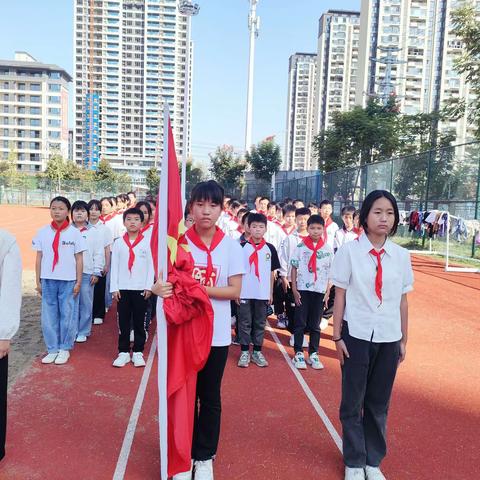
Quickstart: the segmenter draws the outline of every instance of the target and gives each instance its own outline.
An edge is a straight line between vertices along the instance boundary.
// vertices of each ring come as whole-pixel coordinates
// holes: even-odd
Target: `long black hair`
[[[396,234],[399,222],[399,211],[396,199],[391,193],[385,190],[374,190],[368,194],[363,203],[360,212],[359,223],[366,233],[368,233],[368,229],[367,220],[369,214],[373,206],[374,202],[381,198],[385,198],[390,201],[394,212],[395,219],[394,224],[388,236],[392,236]]]

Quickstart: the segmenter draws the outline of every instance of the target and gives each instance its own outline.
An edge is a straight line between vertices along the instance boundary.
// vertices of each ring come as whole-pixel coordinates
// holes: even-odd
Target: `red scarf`
[[[317,252],[322,248],[325,243],[323,239],[319,239],[315,246],[310,236],[303,239],[304,245],[308,248],[313,251],[313,252],[308,263],[308,268],[309,272],[313,272],[315,282],[317,279]]]
[[[138,245],[143,239],[144,238],[141,232],[139,232],[139,233],[132,245],[129,238],[128,232],[126,232],[123,237],[123,238],[129,249],[128,268],[131,274],[132,269],[135,259],[134,247]]]
[[[59,227],[55,222],[51,221],[51,227],[56,231],[52,245],[54,255],[52,267],[52,272],[53,272],[59,260],[59,250],[58,252],[59,246],[61,230],[62,231],[69,227],[69,221],[67,218]]]
[[[381,262],[382,256],[385,251],[383,248],[378,253],[375,249],[371,249],[369,253],[374,256],[377,260],[376,274],[375,283],[375,290],[376,294],[382,304],[382,296],[383,276],[382,264]]]
[[[259,281],[260,280],[259,267],[258,256],[258,252],[264,247],[266,243],[264,239],[262,239],[260,243],[257,245],[254,243],[252,239],[250,239],[249,242],[251,246],[252,246],[254,250],[252,254],[250,255],[249,260],[249,264],[251,268],[252,263],[254,264],[255,268],[255,274]]]
[[[291,234],[294,230],[295,232],[295,227],[294,225],[290,227],[282,226],[283,231],[284,231],[287,236]],[[290,231],[288,231],[288,228],[290,228]]]
[[[99,219],[104,224],[112,219],[116,216],[116,213],[110,213],[112,214],[105,215],[101,215]]]
[[[225,235],[223,231],[217,227],[211,243],[210,247],[206,246],[196,231],[195,224],[193,227],[188,229],[185,234],[192,243],[199,249],[207,253],[207,266],[205,276],[204,284],[208,286],[210,279],[213,272],[213,264],[212,260],[211,253],[219,244],[221,242]]]
[[[84,226],[79,229],[79,230],[81,233],[87,230],[88,230],[88,228]]]
[[[148,223],[150,224],[148,224],[140,230],[140,234],[141,232],[142,234],[148,230],[148,229],[152,227],[152,224]]]

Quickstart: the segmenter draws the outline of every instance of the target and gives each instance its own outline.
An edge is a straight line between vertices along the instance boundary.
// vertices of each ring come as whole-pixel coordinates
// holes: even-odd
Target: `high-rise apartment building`
[[[319,20],[317,63],[316,97],[315,104],[316,132],[324,130],[330,126],[331,116],[334,111],[347,111],[355,105],[355,95],[357,78],[360,23],[360,12],[337,10],[328,10]]]
[[[157,165],[162,156],[163,134],[163,108],[165,100],[169,105],[172,125],[178,156],[183,155],[184,149],[190,150],[189,140],[189,122],[184,126],[185,106],[189,110],[190,102],[184,102],[187,55],[191,55],[192,49],[187,44],[188,18],[179,14],[176,0],[75,0],[74,16],[75,98],[75,160],[88,168],[95,168],[100,159],[107,159],[114,169],[129,173],[135,183],[144,183],[146,170]]]
[[[15,155],[18,169],[27,172],[38,172],[44,170],[51,155],[58,152],[66,159],[68,155],[68,85],[72,79],[66,71],[55,65],[41,63],[26,52],[16,52],[13,60],[0,60],[0,159],[7,159],[11,151]]]
[[[316,76],[316,54],[310,53],[296,53],[289,58],[289,66],[288,97],[287,113],[286,142],[283,169],[288,170],[309,170],[315,167],[314,160],[312,156],[312,143],[315,133],[315,118],[314,111]]]
[[[383,99],[394,93],[397,97],[401,112],[406,114],[425,113],[439,110],[446,99],[453,97],[470,97],[468,86],[464,78],[454,70],[454,61],[462,51],[462,42],[451,33],[451,11],[465,2],[448,0],[362,0],[361,17],[358,79],[356,93],[356,103],[364,106],[370,96],[379,96]],[[453,129],[456,133],[458,142],[471,139],[473,132],[466,119],[455,122],[447,122],[440,125],[440,130]]]

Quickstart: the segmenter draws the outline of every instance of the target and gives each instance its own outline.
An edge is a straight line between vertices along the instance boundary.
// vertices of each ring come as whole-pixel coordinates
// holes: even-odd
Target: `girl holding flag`
[[[399,221],[399,212],[395,198],[387,191],[377,190],[370,193],[364,200],[360,214],[360,224],[364,231],[357,240],[347,243],[337,251],[331,271],[331,279],[336,288],[333,337],[342,369],[342,396],[340,415],[343,431],[343,451],[346,480],[360,479],[381,480],[385,478],[378,467],[386,454],[386,421],[391,393],[398,365],[405,357],[408,332],[408,314],[407,293],[412,290],[413,276],[409,252],[389,240],[388,236],[395,234]]]

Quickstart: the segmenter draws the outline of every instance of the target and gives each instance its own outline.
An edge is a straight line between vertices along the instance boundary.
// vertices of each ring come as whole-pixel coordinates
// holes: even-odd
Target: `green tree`
[[[68,168],[66,162],[58,150],[57,152],[53,153],[47,163],[46,169],[44,173],[44,177],[48,178],[52,182],[56,182],[58,190],[62,189],[61,188],[61,182],[66,179]]]
[[[94,175],[96,181],[101,181],[106,183],[109,182],[113,183],[117,180],[116,174],[114,170],[107,159],[104,158],[100,160]]]
[[[192,187],[198,183],[205,180],[205,173],[203,169],[199,165],[195,165],[192,159],[189,159],[186,164],[186,182],[192,186]]]
[[[11,147],[7,159],[0,162],[0,175],[3,179],[3,183],[5,187],[14,188],[19,186],[22,178],[22,174],[18,170],[17,163],[18,159],[18,155],[16,151]]]
[[[147,172],[146,177],[146,181],[148,188],[149,192],[152,194],[156,194],[158,191],[160,181],[160,177],[158,173],[158,171],[156,167],[151,167]]]
[[[465,79],[469,86],[470,92],[474,94],[474,100],[469,101],[465,98],[452,98],[444,103],[444,112],[451,120],[457,120],[466,115],[468,119],[476,128],[476,137],[480,139],[480,30],[480,10],[474,3],[470,1],[453,12],[451,16],[452,24],[452,33],[456,35],[463,43],[463,52],[455,59],[454,64],[455,70],[459,73],[465,75]]]
[[[241,188],[243,184],[243,175],[246,167],[245,163],[238,154],[235,154],[232,146],[224,145],[216,149],[215,153],[209,155],[211,162],[210,171],[216,181],[225,187],[232,189],[233,188]]]
[[[251,151],[246,153],[246,161],[251,167],[251,169],[255,177],[260,180],[270,181],[273,175],[279,171],[281,160],[280,147],[271,140],[267,140],[259,143],[257,146],[252,146]]]

